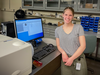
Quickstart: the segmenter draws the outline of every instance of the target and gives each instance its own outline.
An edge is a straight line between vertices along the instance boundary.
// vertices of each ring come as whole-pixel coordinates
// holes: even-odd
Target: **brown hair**
[[[71,10],[73,15],[74,15],[74,9],[71,7],[66,7],[63,12],[64,15],[66,9],[70,9]]]

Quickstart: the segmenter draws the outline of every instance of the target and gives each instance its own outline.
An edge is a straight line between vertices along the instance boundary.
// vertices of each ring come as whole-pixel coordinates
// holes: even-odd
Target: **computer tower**
[[[15,37],[15,31],[14,26],[14,22],[10,21],[6,22],[1,22],[2,28],[1,27],[2,34],[13,38]]]

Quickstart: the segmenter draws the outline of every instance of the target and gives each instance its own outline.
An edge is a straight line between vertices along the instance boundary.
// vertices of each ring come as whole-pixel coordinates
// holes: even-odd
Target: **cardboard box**
[[[60,22],[62,21],[58,22],[58,26],[60,26],[64,24],[64,22]]]
[[[85,8],[93,8],[93,4],[91,3],[86,3]]]

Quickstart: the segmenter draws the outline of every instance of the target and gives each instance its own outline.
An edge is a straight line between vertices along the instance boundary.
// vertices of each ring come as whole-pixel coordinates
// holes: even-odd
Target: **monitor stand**
[[[29,41],[32,45],[35,51],[37,49],[37,45],[35,40],[30,40],[32,41]]]

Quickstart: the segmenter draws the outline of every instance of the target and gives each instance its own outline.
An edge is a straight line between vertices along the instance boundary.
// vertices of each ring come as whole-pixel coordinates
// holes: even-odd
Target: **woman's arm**
[[[72,56],[71,58],[74,60],[75,59],[80,56],[83,52],[85,50],[86,46],[85,36],[79,36],[79,38],[80,46],[77,50]]]
[[[68,57],[66,53],[60,46],[59,38],[56,38],[56,42],[58,50],[62,53],[62,58],[63,62],[67,62],[68,58]]]
[[[71,66],[72,62],[73,64],[73,60],[74,60],[82,54],[86,47],[86,45],[85,36],[79,36],[79,39],[80,45],[76,52],[69,58],[65,65],[70,66]]]

